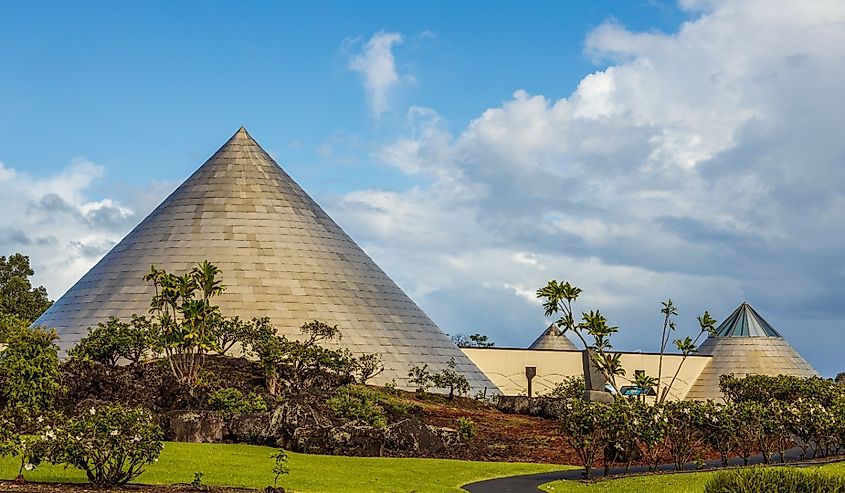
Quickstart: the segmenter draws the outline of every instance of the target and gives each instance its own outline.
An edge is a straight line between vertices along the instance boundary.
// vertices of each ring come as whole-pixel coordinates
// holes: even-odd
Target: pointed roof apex
[[[574,345],[554,323],[546,329],[540,335],[529,347],[529,349],[546,349],[569,350],[574,350],[578,349]]]
[[[244,126],[241,126],[235,133],[230,140],[238,140],[243,139],[254,140],[245,128]]]
[[[732,312],[730,316],[724,320],[717,330],[716,337],[773,337],[782,338],[781,334],[761,316],[751,306],[748,302],[743,301],[739,307]]]

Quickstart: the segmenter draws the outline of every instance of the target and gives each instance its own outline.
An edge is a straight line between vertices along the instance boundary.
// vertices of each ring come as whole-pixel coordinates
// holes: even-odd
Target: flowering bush
[[[149,411],[137,408],[124,408],[118,405],[109,405],[100,407],[92,407],[69,419],[65,425],[55,428],[46,428],[42,438],[50,444],[50,462],[72,466],[84,470],[89,481],[99,486],[119,485],[124,484],[143,473],[143,465],[156,461],[162,449],[163,432],[155,422]]]
[[[23,470],[31,470],[41,462],[47,454],[46,445],[38,435],[19,434],[16,429],[14,421],[4,416],[0,416],[0,457],[7,456],[12,456],[17,458],[19,462],[19,468],[16,481],[23,481]],[[38,417],[35,422],[40,424],[43,420],[43,417]]]
[[[611,406],[605,403],[597,402],[588,402],[577,400],[571,400],[565,402],[561,420],[561,431],[567,442],[577,454],[583,467],[585,477],[589,477],[593,465],[603,452],[609,441],[609,434],[610,430],[607,424],[610,420],[611,412]]]

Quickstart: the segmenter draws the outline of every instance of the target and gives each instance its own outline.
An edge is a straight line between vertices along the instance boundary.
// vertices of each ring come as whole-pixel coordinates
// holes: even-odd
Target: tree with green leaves
[[[448,398],[452,400],[456,393],[460,395],[466,395],[470,390],[470,386],[466,377],[456,370],[457,366],[454,357],[451,357],[446,367],[436,374],[432,375],[432,381],[435,387],[449,390]]]
[[[459,348],[485,348],[494,347],[495,343],[489,339],[487,335],[476,333],[468,336],[464,334],[459,334],[452,336],[452,340]]]
[[[624,376],[626,372],[621,363],[621,357],[619,353],[612,354],[607,351],[613,348],[610,341],[611,336],[618,331],[618,327],[609,325],[606,318],[598,311],[582,312],[582,319],[580,323],[576,323],[572,305],[581,293],[581,289],[566,282],[551,280],[543,287],[537,290],[536,296],[543,300],[543,306],[546,317],[559,314],[559,319],[553,323],[564,333],[569,332],[574,332],[590,355],[591,362],[603,375],[618,397],[619,388],[616,382],[616,376]],[[593,344],[588,344],[582,333],[583,331],[593,338]]]
[[[57,338],[55,331],[38,328],[23,327],[13,333],[9,339],[7,347],[0,352],[0,378],[3,384],[0,390],[5,400],[6,409],[19,419],[25,421],[33,419],[50,409],[56,392],[59,388],[58,347],[54,342]]]
[[[668,396],[681,370],[689,355],[697,352],[698,348],[697,343],[704,334],[714,334],[717,321],[711,317],[708,311],[705,311],[703,315],[697,317],[699,325],[699,331],[695,339],[692,339],[688,336],[683,339],[676,339],[674,343],[677,349],[681,353],[682,357],[669,384],[663,389],[662,393],[658,392],[658,402],[663,402]],[[674,322],[671,329],[674,331]],[[660,382],[660,378],[658,378],[658,386]],[[661,359],[663,354],[661,351]],[[671,304],[671,299],[668,303]]]
[[[555,280],[550,280],[547,285],[539,289],[536,294],[538,298],[543,299],[543,306],[546,318],[560,313],[560,317],[554,323],[562,333],[573,332],[579,339],[582,343],[585,349],[589,346],[580,331],[581,327],[575,320],[572,308],[572,304],[583,291],[579,288],[574,286],[567,282],[560,283]]]
[[[663,320],[662,329],[658,367],[657,384],[656,391],[659,400],[661,395],[660,390],[663,376],[662,372],[663,368],[663,357],[671,337],[671,333],[676,330],[676,325],[673,319],[678,313],[671,299],[669,299],[665,302],[662,302],[661,312],[664,316]]]
[[[133,315],[130,322],[123,322],[115,317],[111,317],[105,322],[100,322],[95,328],[89,328],[89,334],[79,341],[69,352],[70,358],[87,361],[95,361],[115,368],[121,359],[137,365],[143,358],[153,342],[152,325],[149,319]]]
[[[48,297],[46,289],[42,286],[33,288],[29,278],[34,275],[34,271],[31,267],[29,257],[18,253],[16,253],[8,257],[0,256],[0,314],[7,314],[12,315],[29,324],[39,317],[45,310],[51,306],[52,302]]]
[[[196,383],[208,352],[217,350],[217,343],[213,329],[213,322],[220,317],[219,307],[211,302],[223,292],[225,287],[219,278],[220,270],[208,261],[204,261],[183,275],[172,274],[152,266],[150,272],[143,277],[155,287],[155,294],[151,302],[150,312],[153,316],[158,332],[158,344],[168,361],[173,374],[181,383],[192,385]]]

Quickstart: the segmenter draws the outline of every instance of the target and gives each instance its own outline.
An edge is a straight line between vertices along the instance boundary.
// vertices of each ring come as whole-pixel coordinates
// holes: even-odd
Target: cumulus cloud
[[[845,286],[845,142],[839,135],[845,102],[840,93],[845,80],[845,8],[840,1],[780,4],[775,10],[766,0],[735,2],[712,0],[681,3],[696,16],[671,34],[633,32],[611,21],[587,35],[584,51],[606,68],[585,76],[572,94],[557,100],[519,90],[500,106],[487,109],[457,133],[450,133],[433,109],[412,108],[407,135],[382,147],[374,157],[406,173],[430,176],[431,184],[401,192],[361,191],[341,197],[330,205],[333,213],[449,332],[485,331],[507,344],[528,344],[543,327],[542,314],[530,293],[550,278],[567,278],[585,288],[585,307],[600,307],[622,328],[619,347],[655,349],[659,301],[670,296],[682,307],[685,326],[694,327],[694,316],[707,308],[723,319],[744,298],[756,305],[823,373],[837,371],[832,348],[845,343],[840,294]],[[819,342],[832,337],[836,344]]]
[[[393,47],[403,42],[403,37],[400,33],[381,31],[372,36],[363,46],[360,51],[352,56],[348,62],[348,68],[358,73],[362,76],[371,111],[374,116],[378,117],[389,109],[389,93],[400,81],[400,75],[397,70],[393,52]]]
[[[128,204],[109,198],[97,198],[94,190],[104,177],[104,167],[86,160],[76,159],[69,166],[53,175],[38,178],[0,163],[0,194],[3,198],[3,213],[0,217],[0,251],[4,255],[20,252],[29,255],[36,273],[35,283],[45,285],[51,297],[56,299],[106,253],[160,200],[169,185],[156,183],[144,190],[130,191],[123,196]]]

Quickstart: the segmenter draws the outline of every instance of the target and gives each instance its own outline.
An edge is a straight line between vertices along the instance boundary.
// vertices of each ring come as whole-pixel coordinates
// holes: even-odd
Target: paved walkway
[[[509,477],[482,481],[465,485],[461,487],[469,493],[536,493],[540,491],[539,486],[546,483],[559,480],[583,480],[582,468],[573,470]],[[699,469],[695,463],[686,464],[683,470],[688,472],[717,469],[723,467],[721,460],[707,461],[704,469]],[[796,447],[787,451],[784,459],[788,462],[794,462],[800,459],[801,449]],[[648,472],[648,468],[644,466],[630,467],[629,475],[642,474]],[[625,467],[611,467],[609,476],[616,476],[625,475]],[[592,469],[591,478],[603,477],[604,471],[602,467]],[[671,463],[658,466],[657,470],[666,472],[676,470]],[[749,464],[762,464],[762,456],[758,455],[750,458]],[[738,466],[743,464],[743,460],[739,458],[732,458],[729,462],[729,466]],[[775,456],[775,463],[779,465],[779,456]]]

